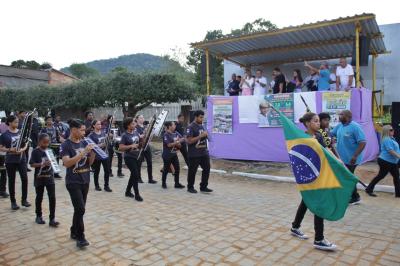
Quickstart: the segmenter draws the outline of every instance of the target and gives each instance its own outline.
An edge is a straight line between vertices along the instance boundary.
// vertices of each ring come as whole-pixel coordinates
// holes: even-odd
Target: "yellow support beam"
[[[361,26],[359,22],[357,22],[356,25],[355,29],[356,45],[355,44],[356,48],[356,88],[359,88],[360,86],[360,52],[359,37],[361,29]]]
[[[208,49],[205,50],[206,60],[206,80],[207,92],[207,96],[209,96],[210,95],[211,87],[210,73],[210,69],[209,62],[210,62],[209,57],[209,53]]]

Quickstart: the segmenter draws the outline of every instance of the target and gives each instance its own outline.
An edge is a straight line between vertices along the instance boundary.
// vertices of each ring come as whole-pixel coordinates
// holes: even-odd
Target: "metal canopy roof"
[[[355,37],[355,30],[358,22],[361,27],[361,35],[370,37],[370,54],[378,54],[387,53],[385,45],[374,14],[364,14],[351,17],[340,18],[328,21],[324,21],[296,26],[292,26],[276,30],[259,32],[237,37],[227,37],[215,40],[193,43],[191,47],[207,50],[212,54],[216,56],[233,62],[244,67],[277,64],[300,62],[304,61],[321,60],[352,56]]]

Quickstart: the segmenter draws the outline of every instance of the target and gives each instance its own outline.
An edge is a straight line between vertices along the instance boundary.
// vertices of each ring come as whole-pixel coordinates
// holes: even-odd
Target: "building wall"
[[[64,84],[68,84],[73,82],[76,81],[76,80],[68,76],[58,72],[54,71],[49,71],[49,75],[50,81],[49,79],[49,84],[53,85]]]
[[[36,80],[28,79],[13,77],[0,76],[0,89],[1,87],[20,88],[25,88],[42,84],[47,84],[47,81],[43,80]]]
[[[391,105],[392,102],[400,102],[400,92],[398,88],[400,81],[400,43],[398,35],[400,32],[400,23],[379,26],[381,31],[384,35],[384,40],[387,50],[392,52],[391,54],[379,55],[376,61],[376,89],[384,89],[384,105]],[[232,73],[243,76],[244,70],[235,64],[225,60],[224,63],[224,79],[225,85],[229,81]],[[304,66],[304,63],[297,63],[295,64],[288,64],[280,66],[281,70],[285,75],[287,79],[291,79],[293,74],[293,70],[297,68],[301,70],[303,78],[304,78],[308,75],[307,70]],[[364,80],[364,86],[372,90],[372,58],[370,55],[368,66],[362,67],[360,73]],[[263,67],[264,76],[266,76],[269,83],[271,80],[271,74],[274,66]],[[338,59],[328,61],[330,65],[338,64]],[[318,61],[310,63],[317,67],[321,63]],[[255,67],[252,71],[254,73],[256,69]],[[351,59],[349,57],[348,62],[350,63]]]

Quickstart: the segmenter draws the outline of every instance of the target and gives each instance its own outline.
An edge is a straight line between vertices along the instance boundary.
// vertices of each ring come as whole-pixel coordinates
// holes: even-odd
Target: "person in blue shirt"
[[[394,131],[392,125],[384,125],[382,133],[381,150],[380,154],[378,158],[379,172],[377,176],[373,179],[365,190],[367,194],[373,197],[377,195],[373,193],[375,185],[381,180],[389,173],[392,175],[395,189],[395,197],[400,197],[400,184],[398,163],[400,158],[400,152],[399,145],[393,136],[394,136]]]
[[[352,120],[352,113],[348,110],[343,110],[339,115],[339,120],[341,123],[334,128],[331,133],[337,140],[337,151],[341,159],[348,169],[353,173],[358,165],[362,162],[362,153],[366,145],[366,139],[363,131],[360,125]],[[360,196],[357,192],[357,188],[355,187],[350,201],[349,203],[353,205],[359,204],[361,200]]]
[[[327,62],[323,62],[320,67],[319,69],[315,68],[307,63],[308,62],[305,62],[305,66],[309,68],[311,70],[319,74],[318,85],[318,91],[329,91],[330,87],[330,75],[329,66]]]

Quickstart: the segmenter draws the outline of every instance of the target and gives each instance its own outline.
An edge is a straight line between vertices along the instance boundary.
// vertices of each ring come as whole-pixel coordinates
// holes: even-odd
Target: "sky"
[[[202,40],[208,30],[220,29],[227,34],[231,29],[240,28],[247,22],[251,22],[258,18],[269,20],[280,28],[292,25],[297,25],[365,13],[375,13],[378,24],[400,23],[400,17],[394,0],[366,1],[355,0],[305,1],[298,2],[285,0],[273,1],[202,0],[198,1],[184,0],[163,0],[141,1],[115,0],[111,1],[99,0],[0,0],[0,64],[9,65],[14,59],[35,60],[40,63],[49,62],[57,69],[73,64],[137,53],[148,53],[156,55],[172,54],[171,49],[176,49],[185,53],[189,53],[190,43]]]

